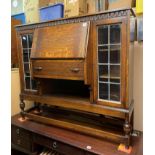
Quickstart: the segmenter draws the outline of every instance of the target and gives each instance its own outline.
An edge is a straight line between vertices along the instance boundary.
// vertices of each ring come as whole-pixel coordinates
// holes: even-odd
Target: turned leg
[[[130,145],[131,137],[131,132],[132,128],[131,125],[128,120],[125,120],[124,129],[126,141],[125,140],[125,145],[126,149],[128,149]]]
[[[25,106],[25,102],[22,100],[21,99],[20,106],[21,112],[20,113],[23,120],[25,119],[25,109],[24,111]]]

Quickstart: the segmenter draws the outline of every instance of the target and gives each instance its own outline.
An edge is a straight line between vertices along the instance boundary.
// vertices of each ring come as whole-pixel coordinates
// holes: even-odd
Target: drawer
[[[11,127],[11,132],[13,133],[11,133],[13,137],[20,137],[24,139],[30,139],[30,133],[27,131],[21,128],[14,126]]]
[[[84,61],[82,60],[33,60],[31,61],[32,75],[33,77],[44,78],[62,79],[77,80],[84,80]]]
[[[29,132],[23,129],[13,126],[11,128],[11,141],[13,144],[28,150],[31,151],[32,146],[31,143],[31,137]]]
[[[50,148],[56,151],[56,152],[63,153],[65,155],[75,154],[78,155],[85,155],[86,152],[83,150],[79,149],[67,144],[63,143],[59,141],[58,141],[48,138],[38,135],[37,135],[35,136],[34,137],[33,142],[37,144],[41,145],[45,147]]]

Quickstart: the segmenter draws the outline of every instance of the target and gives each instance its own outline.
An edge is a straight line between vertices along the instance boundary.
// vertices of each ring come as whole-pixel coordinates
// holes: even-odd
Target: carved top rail
[[[74,23],[90,21],[94,21],[98,20],[107,19],[115,18],[119,17],[130,16],[130,15],[135,16],[134,12],[133,11],[131,8],[125,8],[127,9],[122,9],[106,11],[94,14],[90,14],[81,16],[66,18],[56,19],[58,20],[53,20],[45,22],[29,24],[21,25],[16,26],[17,31],[20,31],[33,29],[43,27],[53,26],[63,24]]]

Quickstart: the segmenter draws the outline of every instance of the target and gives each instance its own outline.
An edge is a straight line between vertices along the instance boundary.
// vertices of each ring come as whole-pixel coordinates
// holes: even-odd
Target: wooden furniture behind
[[[57,126],[100,138],[113,140],[119,143],[125,143],[128,148],[130,144],[130,136],[132,131],[133,117],[133,104],[134,104],[132,91],[133,65],[133,52],[130,48],[130,15],[134,16],[132,9],[122,9],[120,10],[108,11],[90,15],[57,20],[41,23],[19,26],[17,28],[20,69],[21,89],[20,100],[21,114],[24,119],[26,115],[30,119],[43,123]],[[25,106],[25,100],[30,100],[35,102],[36,110],[29,112],[24,110]]]
[[[21,21],[13,18],[11,18],[11,63],[12,67],[16,66],[17,68],[18,64],[18,59],[17,44],[17,38],[16,33],[15,26],[21,24]]]
[[[117,150],[118,146],[118,144],[117,143],[113,143],[92,137],[60,128],[52,126],[50,126],[38,123],[33,121],[27,120],[23,122],[19,121],[20,115],[17,115],[12,117],[12,123],[11,127],[12,135],[11,139],[12,147],[12,155],[21,155],[23,151],[25,154],[34,155],[39,155],[40,152],[46,148],[53,151],[54,152],[65,155],[74,155],[72,154],[79,155],[126,155],[126,153],[121,152]],[[132,144],[133,148],[131,154],[129,155],[143,155],[143,136],[141,132],[138,136],[132,136]],[[17,152],[17,151],[17,150],[21,152]]]

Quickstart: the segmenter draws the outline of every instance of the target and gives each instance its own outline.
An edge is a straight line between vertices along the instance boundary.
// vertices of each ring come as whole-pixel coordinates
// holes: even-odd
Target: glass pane
[[[25,77],[30,77],[30,73],[29,72],[25,72]]]
[[[107,82],[109,77],[108,76],[108,65],[99,65],[99,81],[103,81]]]
[[[24,48],[28,48],[27,41],[27,35],[23,35],[22,38],[22,47]]]
[[[29,34],[28,37],[28,47],[31,48],[32,48],[32,38],[33,40],[32,34]]]
[[[110,51],[110,63],[119,64],[120,64],[120,51],[118,50],[116,51]]]
[[[108,44],[108,26],[101,26],[103,27],[99,27],[98,30],[98,44]]]
[[[120,101],[120,85],[118,84],[110,84],[110,100],[116,101]]]
[[[37,88],[36,81],[35,80],[31,80],[32,84],[32,89],[36,90],[35,89]]]
[[[25,74],[29,74],[30,73],[29,68],[29,63],[24,63],[24,70]]]
[[[105,47],[101,46],[103,47],[99,47],[98,52],[98,59],[99,63],[108,63],[108,46],[103,46]]]
[[[116,25],[117,24],[113,25],[107,25],[98,27],[98,76],[99,96],[98,94],[99,99],[101,99],[111,101],[120,101],[120,70],[121,62],[120,58],[121,46],[121,29],[120,24]]]
[[[120,43],[120,25],[111,25],[110,28],[110,43],[113,44]]]
[[[28,35],[23,35],[21,36],[22,40],[23,52],[23,66],[24,70],[25,84],[25,89],[36,90],[36,84],[35,80],[32,80],[31,78],[29,64],[30,66],[30,56],[32,44],[33,39],[33,35],[31,34],[26,34]]]
[[[23,50],[23,61],[25,62],[29,62],[29,55],[28,50]]]
[[[115,46],[111,45],[110,48],[110,63],[116,63],[120,64],[120,45],[113,45]]]
[[[25,77],[25,85],[26,89],[30,89],[30,77]]]
[[[108,100],[108,84],[106,83],[99,83],[99,98],[102,99]]]
[[[111,65],[110,68],[110,79],[120,79],[120,65]]]
[[[30,61],[31,50],[32,49],[27,50],[29,51],[29,59]]]

